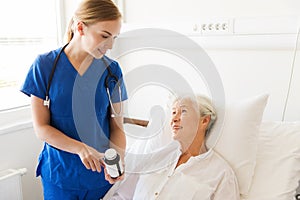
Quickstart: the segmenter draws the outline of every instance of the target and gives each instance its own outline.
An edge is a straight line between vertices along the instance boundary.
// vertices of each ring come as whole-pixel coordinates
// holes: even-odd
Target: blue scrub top
[[[51,117],[50,124],[71,138],[81,141],[101,152],[109,148],[110,129],[109,131],[110,106],[105,84],[105,80],[108,75],[108,71],[105,65],[101,59],[94,59],[91,65],[83,75],[79,75],[68,59],[63,51],[58,61],[51,84],[49,92]],[[64,189],[95,189],[100,188],[109,184],[105,179],[103,169],[101,173],[91,171],[86,169],[77,154],[73,154],[57,149],[46,143],[39,157],[39,161],[36,173],[37,176],[41,175],[43,179],[52,183]],[[21,88],[21,92],[29,96],[32,95],[45,99],[47,85],[54,61],[61,48],[38,56],[30,68],[24,83]],[[116,86],[116,82],[111,76],[108,81],[112,102],[114,103],[126,100],[127,95],[124,83],[122,77],[122,72],[118,63],[104,56],[113,74],[118,77],[121,87],[121,94]]]

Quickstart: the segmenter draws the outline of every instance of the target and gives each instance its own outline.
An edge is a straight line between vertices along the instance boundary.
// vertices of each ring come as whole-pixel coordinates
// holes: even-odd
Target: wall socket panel
[[[228,35],[233,34],[233,19],[230,19],[226,20],[215,20],[205,21],[198,24],[194,24],[193,31],[195,33],[200,33],[203,35]]]

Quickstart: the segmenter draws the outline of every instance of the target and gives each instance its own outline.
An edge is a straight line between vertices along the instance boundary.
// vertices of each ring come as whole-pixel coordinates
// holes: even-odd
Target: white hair
[[[210,121],[206,129],[206,136],[207,136],[214,124],[217,118],[217,113],[212,101],[209,97],[206,96],[201,94],[196,94],[198,95],[183,95],[179,97],[173,97],[172,100],[172,104],[173,104],[178,101],[184,100],[191,100],[200,117],[209,116],[210,116]]]

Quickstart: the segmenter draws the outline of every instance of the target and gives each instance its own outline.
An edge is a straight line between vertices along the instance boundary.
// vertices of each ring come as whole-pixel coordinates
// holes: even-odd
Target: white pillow
[[[254,172],[258,143],[258,135],[263,113],[269,96],[265,94],[257,96],[235,103],[229,104],[225,110],[225,118],[222,124],[221,120],[217,121],[212,130],[209,138],[206,144],[208,148],[213,148],[226,159],[236,173],[239,184],[240,193],[244,196],[248,194]],[[160,134],[155,134],[155,136],[145,140],[138,139],[142,135],[152,135],[153,131],[151,126],[145,128],[132,125],[124,125],[125,131],[130,144],[127,152],[130,153],[141,153],[140,154],[152,152],[159,147],[163,146],[172,137],[166,125]],[[163,125],[159,123],[157,126],[162,127]],[[216,138],[218,138],[217,144],[216,142]]]
[[[264,110],[268,99],[268,95],[264,94],[247,99],[236,103],[228,104],[225,110],[225,116],[223,124],[218,120],[211,132],[211,137],[217,134],[219,138],[216,143],[209,138],[207,142],[208,148],[214,148],[217,152],[223,156],[232,167],[236,174],[238,180],[241,196],[247,196],[250,188],[256,162],[256,157],[258,145],[258,134]]]
[[[248,199],[271,200],[291,200],[295,198],[296,190],[298,186],[298,182],[300,179],[300,121],[298,122],[263,122],[260,131],[257,161],[255,172],[251,188]]]

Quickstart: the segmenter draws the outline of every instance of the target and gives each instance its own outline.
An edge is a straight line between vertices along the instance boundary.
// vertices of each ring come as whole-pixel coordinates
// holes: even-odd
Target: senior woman
[[[235,200],[240,199],[237,180],[234,172],[227,162],[217,153],[212,149],[207,149],[205,143],[206,138],[216,119],[216,111],[210,99],[204,96],[199,95],[195,97],[191,96],[186,96],[173,100],[170,124],[172,133],[173,141],[179,143],[178,147],[178,151],[173,151],[173,155],[167,154],[166,157],[175,157],[175,161],[164,168],[150,173],[143,173],[130,175],[112,192],[108,193],[107,199],[161,199],[166,200],[171,199],[222,200],[226,199]],[[157,156],[161,157],[165,153],[162,149]],[[154,163],[151,159],[149,162]],[[145,167],[148,164],[144,163]]]

